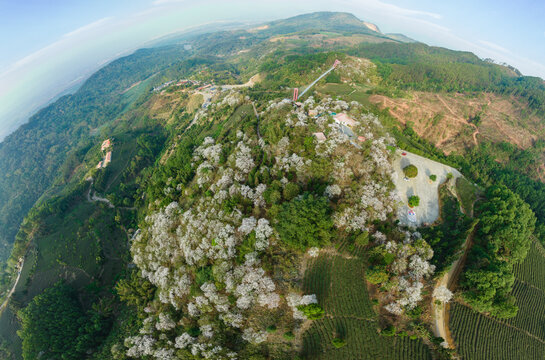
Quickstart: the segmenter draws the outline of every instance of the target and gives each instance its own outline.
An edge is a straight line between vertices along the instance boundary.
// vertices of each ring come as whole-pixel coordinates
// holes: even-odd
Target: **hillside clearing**
[[[393,165],[395,173],[393,181],[404,205],[398,206],[398,217],[403,224],[417,226],[434,223],[439,218],[439,198],[438,191],[439,185],[446,181],[449,173],[455,179],[462,176],[458,170],[430,159],[425,158],[421,156],[401,150],[397,150]],[[420,197],[420,204],[413,210],[416,214],[416,221],[408,215],[410,209],[408,206],[408,198],[414,195]],[[412,164],[416,166],[418,170],[418,175],[414,178],[404,180],[405,176],[403,169],[407,166]],[[436,175],[437,177],[435,181],[430,180],[430,175]]]

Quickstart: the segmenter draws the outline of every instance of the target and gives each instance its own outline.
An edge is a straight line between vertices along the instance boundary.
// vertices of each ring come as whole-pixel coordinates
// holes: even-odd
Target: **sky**
[[[227,22],[258,23],[315,11],[348,11],[363,20],[375,23],[384,33],[402,33],[426,44],[473,52],[481,58],[489,58],[515,66],[524,74],[545,78],[545,22],[542,17],[545,12],[545,2],[541,0],[456,0],[334,0],[267,1],[259,0],[96,0],[0,0],[0,141],[27,120],[30,115],[60,93],[80,82],[109,61],[133,51],[162,36],[205,24]]]

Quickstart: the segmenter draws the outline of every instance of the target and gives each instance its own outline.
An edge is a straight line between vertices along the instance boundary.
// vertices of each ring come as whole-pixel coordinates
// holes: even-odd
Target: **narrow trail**
[[[92,190],[92,186],[94,181],[94,179],[90,178],[86,179],[91,182],[90,183],[89,189],[87,194],[87,198],[88,202],[94,202],[98,201],[106,203],[110,208],[115,208],[115,206],[106,198],[100,197],[96,195],[96,192],[92,194],[91,195]]]
[[[21,275],[24,264],[24,257],[19,268],[17,277],[15,282],[13,286],[9,292],[5,300],[0,307],[0,314],[3,312],[7,305],[12,295],[13,294],[18,283]]]

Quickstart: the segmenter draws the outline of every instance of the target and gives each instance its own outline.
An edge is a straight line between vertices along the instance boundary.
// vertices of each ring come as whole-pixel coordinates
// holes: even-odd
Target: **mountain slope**
[[[0,162],[7,170],[0,183],[24,205],[12,214],[25,214],[37,198],[41,199],[26,216],[18,233],[13,263],[23,256],[25,265],[8,309],[13,313],[35,303],[62,278],[78,296],[82,323],[96,322],[96,328],[82,327],[77,357],[101,359],[142,356],[195,358],[192,351],[203,356],[232,358],[231,350],[243,358],[367,358],[442,358],[450,355],[430,333],[428,307],[433,287],[432,264],[457,257],[455,246],[443,246],[458,241],[456,212],[442,214],[443,224],[416,233],[397,225],[394,211],[396,202],[390,176],[394,144],[459,167],[469,179],[485,187],[503,181],[529,203],[543,226],[545,204],[542,184],[534,180],[535,153],[516,150],[508,144],[455,146],[448,157],[386,111],[373,106],[377,95],[401,108],[417,88],[449,109],[455,99],[461,103],[453,112],[461,111],[484,88],[491,99],[509,94],[534,120],[540,117],[540,84],[506,67],[487,63],[470,53],[395,41],[346,13],[315,13],[278,21],[258,28],[192,35],[184,39],[192,51],[176,46],[141,51],[103,68],[76,94],[58,100],[0,146]],[[534,322],[527,322],[527,306],[520,306],[519,316],[500,324],[503,344],[513,325],[541,339],[542,334]],[[293,87],[304,88],[339,59],[342,63],[303,97],[299,108],[290,102]],[[538,305],[542,295],[522,282],[533,280],[521,276],[514,290],[518,300],[532,295]],[[94,168],[104,155],[99,146],[105,138],[113,140],[112,163],[105,169]],[[355,120],[352,129],[338,125],[333,116],[342,111]],[[454,120],[447,116],[427,125],[434,135]],[[14,326],[0,328],[2,338],[13,339]],[[12,340],[7,346],[14,356],[22,351]],[[15,207],[0,196],[4,214]],[[0,321],[4,325],[15,319],[6,311]],[[524,118],[512,125],[526,132]],[[534,261],[538,247],[532,247],[527,261]],[[464,339],[459,352],[471,357]],[[19,154],[15,150],[21,142],[26,144]],[[35,180],[45,174],[43,184]]]

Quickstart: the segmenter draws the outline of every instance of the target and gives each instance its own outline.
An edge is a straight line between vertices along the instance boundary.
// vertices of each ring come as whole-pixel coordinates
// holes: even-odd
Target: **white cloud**
[[[495,43],[488,41],[483,40],[479,40],[478,42],[487,47],[501,52],[508,53],[512,53],[509,50]]]
[[[63,35],[63,38],[69,37],[83,33],[90,30],[94,30],[95,28],[99,27],[108,21],[112,19],[112,17],[105,17],[89,24],[83,26],[70,32]]]
[[[383,12],[388,15],[400,16],[413,17],[425,17],[432,18],[437,20],[442,19],[443,15],[432,12],[418,10],[406,8],[378,0],[360,0],[356,1],[352,0],[342,1],[356,7],[364,8],[368,8],[379,11]],[[162,0],[155,0],[160,1]]]
[[[189,1],[187,0],[154,0],[152,3],[152,4],[157,6],[160,5],[164,5],[178,3],[184,3]]]

